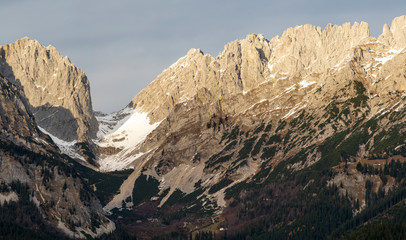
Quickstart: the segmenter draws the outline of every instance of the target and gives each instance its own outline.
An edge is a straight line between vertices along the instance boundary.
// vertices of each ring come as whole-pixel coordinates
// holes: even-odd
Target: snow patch
[[[183,62],[180,66],[180,67],[185,68],[186,68],[191,65],[189,63],[186,59],[185,62]]]
[[[120,121],[116,125],[113,129],[103,136],[100,142],[100,146],[110,146],[127,148],[132,147],[137,145],[145,139],[147,135],[153,131],[159,124],[159,123],[150,124],[150,121],[146,113],[139,113],[134,110],[131,114]]]
[[[269,99],[263,99],[261,100],[256,103],[255,103],[248,108],[245,112],[247,112],[247,111],[252,109],[252,108],[258,104],[262,103],[268,100]]]
[[[350,55],[346,55],[342,60],[333,67],[332,68],[336,70],[337,71],[338,71],[344,68],[344,63],[348,61],[350,57],[348,56]]]
[[[35,87],[37,88],[41,88],[43,92],[44,91],[45,91],[46,88],[40,85],[37,85],[36,83]]]
[[[284,119],[285,119],[293,115],[300,110],[306,107],[307,106],[306,104],[302,105],[300,104],[302,103],[299,103],[293,107],[286,115],[281,118]]]
[[[398,112],[404,109],[405,104],[399,104],[398,102],[399,105],[394,111]]]
[[[267,66],[270,72],[271,71],[273,70],[273,65],[275,64],[270,64],[270,62],[268,62]]]
[[[291,86],[290,87],[285,89],[284,93],[288,93],[292,91],[296,88],[296,84]]]
[[[111,171],[125,169],[134,161],[148,152],[136,152],[137,148],[153,130],[157,128],[160,123],[160,121],[150,125],[150,120],[147,113],[141,113],[134,110],[133,108],[127,107],[121,111],[108,115],[97,117],[99,125],[98,139],[94,142],[101,147],[112,147],[122,149],[119,153],[100,158],[100,171]]]
[[[140,153],[133,155],[128,155],[132,152],[127,150],[129,150],[130,149],[126,149],[116,155],[108,156],[102,159],[100,159],[100,171],[106,172],[111,171],[120,170],[124,169],[129,168],[128,165],[129,165],[134,161],[145,154],[147,153],[141,152]]]
[[[186,58],[186,56],[179,58],[176,62],[172,64],[169,68],[170,69],[174,68],[179,62]]]
[[[192,99],[190,99],[190,98],[184,95],[181,95],[183,96],[179,99],[179,103],[184,103]]]
[[[381,63],[381,64],[385,64],[386,62],[390,60],[397,55],[403,51],[403,49],[391,49],[388,51],[388,55],[378,58],[375,58],[375,61],[377,61]]]
[[[384,57],[379,58],[375,58],[375,60],[382,63],[383,64],[390,60],[394,57],[393,55],[389,55]]]
[[[98,119],[99,125],[99,130],[97,134],[98,139],[102,139],[104,136],[109,134],[115,131],[128,120],[131,115],[133,111],[133,109],[128,107],[120,111],[109,114],[96,116],[97,121]]]
[[[50,136],[54,143],[56,144],[63,154],[65,154],[71,157],[72,158],[77,158],[84,161],[86,160],[76,151],[75,143],[76,145],[77,141],[76,140],[69,142],[62,140],[48,132],[44,129],[38,126],[39,129],[44,133]]]
[[[301,88],[306,88],[316,83],[315,81],[310,81],[310,82],[305,80],[301,80],[303,81],[299,82],[299,85],[301,85]]]

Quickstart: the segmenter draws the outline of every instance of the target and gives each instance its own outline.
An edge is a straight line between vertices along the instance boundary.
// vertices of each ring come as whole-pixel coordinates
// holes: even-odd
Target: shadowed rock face
[[[44,47],[36,41],[25,38],[14,43],[0,47],[0,72],[8,79],[12,82],[21,85],[28,100],[31,109],[39,125],[50,133],[59,138],[66,141],[78,140],[80,142],[86,141],[95,137],[98,129],[98,124],[94,116],[91,100],[89,83],[85,74],[79,69],[71,63],[67,57],[62,57],[53,46]]]
[[[114,230],[114,224],[105,217],[100,202],[88,189],[85,182],[75,171],[71,163],[58,153],[57,147],[53,142],[51,138],[38,129],[37,124],[29,109],[30,108],[21,86],[11,83],[0,74],[0,181],[4,186],[11,187],[16,181],[27,185],[31,201],[35,203],[46,221],[73,237],[85,238],[81,230],[94,237]],[[99,225],[94,226],[94,219],[98,219]],[[70,113],[65,113],[64,118],[68,118]],[[55,112],[61,109],[50,109]]]
[[[32,111],[36,121],[39,126],[46,126],[46,130],[51,133],[58,133],[54,135],[62,139],[63,136],[75,136],[72,140],[76,140],[77,136],[76,132],[79,127],[78,122],[73,116],[71,111],[67,109],[60,106],[52,106],[47,103],[45,105],[37,107],[32,107],[31,111]],[[57,121],[54,120],[57,119]]]
[[[32,115],[27,108],[28,104],[27,104],[22,91],[17,85],[11,83],[7,80],[0,74],[0,125],[1,129],[0,136],[1,138],[9,140],[18,145],[25,144],[26,140],[23,138],[28,138],[34,135],[41,135],[40,131],[37,128]]]

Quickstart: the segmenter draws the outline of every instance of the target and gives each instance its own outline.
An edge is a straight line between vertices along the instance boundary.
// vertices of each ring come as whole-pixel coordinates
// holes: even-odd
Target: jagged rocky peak
[[[183,57],[170,67],[162,72],[148,87],[143,90],[132,100],[132,104],[139,112],[147,112],[153,122],[160,121],[166,117],[176,104],[188,101],[196,101],[195,95],[202,90],[211,94],[215,99],[219,99],[251,89],[264,79],[262,74],[265,70],[261,63],[269,57],[269,45],[267,40],[261,35],[248,35],[246,39],[230,43],[225,46],[225,50],[216,58],[204,53],[198,49],[192,49]]]
[[[132,101],[132,105],[135,106],[138,111],[150,113],[150,117],[154,123],[166,117],[175,104],[188,100],[195,95],[196,85],[201,84],[202,86],[208,77],[206,73],[209,72],[210,67],[209,65],[213,58],[212,56],[203,54],[203,52],[197,49],[190,49],[187,55],[181,58],[174,64],[164,71],[146,88],[141,91]]]
[[[297,26],[286,30],[281,37],[277,36],[269,41],[261,34],[249,34],[244,40],[237,40],[226,44],[223,51],[215,58],[196,49],[192,49],[183,57],[170,67],[162,72],[148,87],[143,90],[133,99],[131,104],[140,112],[147,112],[152,122],[157,122],[167,117],[169,113],[176,104],[196,100],[195,96],[202,89],[206,89],[213,97],[213,102],[239,94],[244,94],[266,82],[273,82],[279,86],[278,82],[281,78],[290,76],[289,82],[296,80],[311,73],[320,73],[343,62],[352,58],[353,48],[361,43],[371,41],[368,24],[364,22],[356,23],[352,25],[348,22],[340,26],[328,24],[324,30],[311,25]]]
[[[0,72],[8,79],[14,83],[22,86],[26,97],[29,103],[38,125],[53,135],[63,140],[68,141],[77,140],[81,142],[86,141],[90,138],[96,137],[98,125],[93,112],[91,100],[89,82],[86,76],[81,70],[71,63],[67,57],[62,57],[56,49],[52,46],[44,47],[38,41],[27,38],[23,38],[11,44],[5,45],[0,47]]]
[[[370,36],[368,24],[364,22],[359,23],[355,22],[353,25],[346,23],[341,26],[328,24],[324,29],[310,25],[297,26],[286,30],[281,37],[277,36],[271,40],[272,52],[271,58],[269,62],[270,64],[271,73],[277,75],[283,73],[293,76],[300,76],[305,75],[310,72],[321,72],[338,64],[342,61],[347,58],[353,47],[359,44],[363,41],[370,41]]]
[[[406,14],[405,16],[401,16],[396,18],[392,21],[391,27],[389,27],[386,23],[383,27],[383,31],[382,35],[379,36],[378,40],[384,44],[391,47],[396,48],[402,48],[406,47],[406,27],[405,29],[406,21]]]

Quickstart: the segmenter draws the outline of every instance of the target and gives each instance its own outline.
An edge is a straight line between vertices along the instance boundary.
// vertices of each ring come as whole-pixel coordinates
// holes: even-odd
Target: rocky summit
[[[38,42],[26,38],[0,48],[1,97],[2,154],[10,157],[2,159],[0,177],[10,194],[1,193],[0,199],[19,199],[22,195],[17,190],[15,181],[27,182],[27,190],[33,195],[27,200],[34,202],[46,219],[41,223],[56,226],[72,237],[95,237],[114,229],[111,219],[121,226],[107,237],[124,237],[176,239],[293,239],[360,238],[380,234],[402,234],[406,209],[406,124],[406,16],[395,18],[390,27],[384,24],[382,35],[376,38],[370,36],[368,24],[364,22],[338,26],[329,24],[324,29],[310,25],[296,26],[269,40],[260,34],[250,34],[244,39],[228,43],[216,58],[194,48],[164,71],[123,109],[111,114],[93,113],[87,77],[66,58],[61,57],[54,47],[42,47]],[[25,152],[12,159],[10,149],[21,149]],[[29,162],[26,154],[36,154],[41,161]],[[10,164],[16,164],[18,173],[9,175]],[[48,159],[54,165],[41,165]]]
[[[62,57],[53,46],[44,47],[37,41],[24,38],[11,44],[0,47],[0,72],[11,82],[24,88],[24,92],[29,104],[30,110],[35,116],[37,124],[48,132],[60,139],[70,142],[76,140],[80,142],[86,141],[96,136],[98,125],[93,112],[90,94],[90,86],[86,76],[81,70],[71,63],[67,57]]]

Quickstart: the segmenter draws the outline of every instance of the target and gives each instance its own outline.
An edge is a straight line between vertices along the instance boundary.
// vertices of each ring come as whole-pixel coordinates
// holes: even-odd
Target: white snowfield
[[[131,154],[137,148],[139,144],[143,142],[148,135],[158,126],[160,122],[150,124],[150,121],[146,113],[140,113],[132,108],[128,107],[118,112],[103,116],[97,117],[99,124],[98,140],[94,142],[101,147],[113,147],[123,149],[117,154],[101,158],[99,162],[101,171],[109,171],[120,170],[128,167],[129,164],[134,161],[145,153]]]
[[[48,132],[44,129],[38,126],[39,129],[44,133],[50,136],[56,145],[58,146],[62,153],[67,155],[71,157],[72,158],[76,158],[85,161],[85,159],[78,153],[76,148],[75,145],[77,142],[76,140],[69,142],[62,140]]]
[[[303,81],[299,82],[299,84],[301,87],[302,88],[306,88],[314,84],[316,84],[316,82],[314,81],[301,80]]]
[[[150,121],[146,113],[140,113],[129,107],[127,107],[120,111],[106,115],[98,116],[96,117],[99,123],[99,131],[97,134],[97,139],[94,139],[94,142],[101,147],[112,147],[122,149],[119,153],[99,159],[100,171],[112,171],[125,169],[130,164],[145,153],[140,152],[133,154],[134,150],[144,141],[148,134],[152,132],[161,122],[150,124]],[[50,136],[56,145],[58,146],[62,153],[66,154],[71,157],[85,161],[85,159],[79,154],[75,145],[77,141],[68,142],[60,139],[50,133],[43,128],[39,127],[42,132]]]
[[[394,57],[398,55],[404,51],[404,49],[390,49],[385,55],[379,58],[375,58],[375,61],[377,61],[383,64],[384,64],[388,61],[392,59]]]

